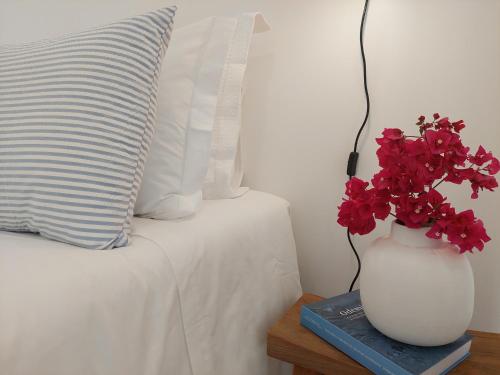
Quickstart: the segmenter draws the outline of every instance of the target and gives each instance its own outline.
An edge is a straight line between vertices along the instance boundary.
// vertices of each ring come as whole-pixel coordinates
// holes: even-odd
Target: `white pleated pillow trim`
[[[237,19],[237,23],[224,69],[218,100],[207,174],[203,186],[203,199],[214,199],[235,198],[245,193],[249,189],[240,187],[243,176],[243,170],[239,153],[239,140],[242,118],[243,87],[249,51],[254,33],[263,32],[269,30],[269,25],[260,13],[244,13]]]

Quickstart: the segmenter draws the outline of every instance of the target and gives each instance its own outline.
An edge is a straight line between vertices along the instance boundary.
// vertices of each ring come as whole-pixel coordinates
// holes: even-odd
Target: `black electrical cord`
[[[360,33],[359,37],[361,54],[362,59],[363,73],[364,90],[366,102],[366,110],[364,119],[362,124],[357,133],[354,145],[354,152],[357,152],[358,144],[361,134],[367,123],[369,117],[370,111],[370,99],[367,82],[367,68],[365,52],[364,47],[364,31],[369,2],[369,0],[365,0],[365,3],[361,22],[360,29]]]
[[[363,74],[364,90],[366,102],[366,110],[364,119],[362,124],[358,131],[355,139],[353,151],[350,153],[347,168],[347,173],[350,179],[355,176],[359,152],[357,151],[359,139],[367,123],[370,112],[370,100],[367,82],[367,73],[366,60],[364,48],[364,34],[365,22],[367,14],[369,0],[365,0],[365,3],[361,21],[359,36],[363,70]],[[347,237],[348,241],[357,261],[357,271],[353,280],[349,288],[350,293],[353,289],[354,285],[358,278],[361,270],[361,261],[357,251],[352,241],[350,233],[348,228],[347,233]]]

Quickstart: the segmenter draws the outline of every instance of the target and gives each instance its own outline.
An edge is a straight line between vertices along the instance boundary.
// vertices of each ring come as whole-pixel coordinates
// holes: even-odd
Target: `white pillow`
[[[144,173],[143,183],[134,209],[135,215],[159,219],[171,219],[183,217],[194,213],[201,203],[203,182],[207,171],[211,140],[221,79],[231,42],[236,29],[236,20],[232,18],[211,17],[173,31],[170,48],[166,54],[160,77],[156,132]]]
[[[268,26],[261,14],[250,13],[234,18],[214,17],[174,30],[161,74],[156,134],[145,170],[143,182],[135,207],[135,215],[159,219],[176,219],[195,213],[202,201],[202,187],[207,199],[231,198],[242,194],[247,189],[240,189],[242,175],[237,150],[241,120],[242,87],[248,52],[253,33],[267,30]]]
[[[209,165],[203,188],[203,199],[214,199],[233,198],[243,194],[249,189],[240,187],[243,176],[243,171],[239,154],[239,140],[241,125],[241,111],[243,95],[243,86],[249,50],[253,34],[269,30],[269,25],[260,13],[245,13],[236,19],[235,31],[230,44],[231,44],[224,68],[221,85],[219,93],[210,153]]]

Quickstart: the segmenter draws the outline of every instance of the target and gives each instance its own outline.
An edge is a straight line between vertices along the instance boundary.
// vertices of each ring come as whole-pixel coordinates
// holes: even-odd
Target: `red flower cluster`
[[[463,145],[459,133],[465,126],[463,120],[452,122],[446,117],[442,118],[439,114],[433,114],[433,121],[427,122],[425,116],[420,116],[417,123],[420,136],[407,136],[399,129],[385,129],[382,133],[382,137],[376,139],[379,146],[377,154],[381,170],[373,176],[371,189],[369,183],[353,177],[346,185],[346,197],[339,208],[338,223],[348,228],[351,233],[366,234],[372,231],[376,226],[375,219],[385,220],[390,213],[410,228],[431,227],[427,234],[431,238],[441,238],[445,235],[450,243],[457,245],[461,252],[471,251],[474,247],[482,251],[485,242],[490,240],[481,221],[475,217],[473,211],[469,210],[458,213],[435,188],[443,182],[458,184],[468,181],[472,189],[472,198],[476,199],[480,190],[493,190],[499,186],[494,176],[500,169],[500,161],[480,146],[474,155],[470,153],[470,148]],[[395,212],[391,213],[391,204],[395,207]]]
[[[346,185],[346,195],[351,198],[343,202],[338,215],[338,222],[343,226],[348,227],[352,234],[357,233],[361,235],[371,232],[376,227],[375,218],[383,220],[390,214],[390,207],[389,202],[390,196],[384,196],[387,191],[379,192],[375,188],[367,189],[369,183],[354,177]]]

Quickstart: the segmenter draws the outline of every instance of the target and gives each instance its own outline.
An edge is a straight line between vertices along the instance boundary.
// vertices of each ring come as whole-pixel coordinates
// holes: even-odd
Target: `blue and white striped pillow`
[[[13,46],[0,46],[0,230],[36,232],[48,238],[92,249],[105,249],[127,245],[131,218],[154,128],[158,79],[161,63],[171,35],[175,7],[170,7],[84,32],[28,44]]]

